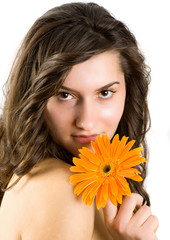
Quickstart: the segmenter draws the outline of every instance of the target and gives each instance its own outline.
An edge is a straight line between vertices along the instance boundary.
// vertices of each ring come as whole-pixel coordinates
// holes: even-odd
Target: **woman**
[[[72,163],[72,157],[78,155],[78,149],[85,146],[90,148],[90,141],[95,140],[98,135],[107,134],[111,139],[118,132],[121,138],[124,134],[137,141],[135,146],[143,146],[143,155],[147,157],[147,146],[145,140],[145,135],[148,129],[149,115],[147,104],[147,95],[150,76],[142,55],[139,50],[134,36],[124,24],[112,17],[104,8],[92,3],[72,3],[51,9],[36,21],[24,39],[15,61],[8,80],[6,99],[0,125],[1,150],[0,159],[1,198],[0,221],[0,238],[5,240],[12,239],[16,240],[39,239],[87,239],[112,239],[116,240],[121,239],[156,239],[156,232],[158,225],[157,218],[151,214],[149,197],[142,183],[129,181],[132,192],[131,197],[125,197],[122,204],[119,208],[112,205],[109,200],[104,210],[96,211],[94,204],[90,207],[85,205],[82,201],[73,194],[73,188],[69,181],[70,172],[69,168]],[[139,167],[144,180],[146,176],[146,163]],[[139,210],[134,214],[133,211],[136,206]]]

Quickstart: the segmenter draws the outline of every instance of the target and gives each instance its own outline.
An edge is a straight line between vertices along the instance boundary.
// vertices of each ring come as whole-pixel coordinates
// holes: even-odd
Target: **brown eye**
[[[59,92],[57,95],[57,96],[59,99],[60,100],[68,100],[72,99],[72,95],[66,92]]]
[[[104,90],[99,93],[99,97],[106,99],[111,97],[113,93],[113,91],[109,90]]]

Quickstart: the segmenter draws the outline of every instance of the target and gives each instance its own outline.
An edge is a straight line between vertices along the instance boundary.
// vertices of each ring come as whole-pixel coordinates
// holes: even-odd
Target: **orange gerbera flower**
[[[78,197],[83,191],[82,199],[86,204],[91,205],[96,195],[96,205],[98,209],[102,206],[104,208],[106,204],[108,197],[112,203],[117,206],[117,203],[122,204],[122,196],[131,194],[130,188],[126,178],[132,179],[136,181],[142,181],[141,172],[135,168],[131,168],[143,162],[147,162],[140,152],[142,151],[142,147],[140,147],[130,150],[133,145],[135,141],[133,139],[126,144],[128,137],[123,136],[120,141],[118,133],[113,139],[111,143],[109,137],[106,135],[98,136],[95,142],[91,141],[91,145],[94,151],[94,152],[89,149],[85,147],[79,150],[80,154],[79,155],[80,158],[74,157],[72,162],[76,165],[69,168],[71,171],[77,173],[70,177],[70,183],[77,184],[74,188],[74,192]]]

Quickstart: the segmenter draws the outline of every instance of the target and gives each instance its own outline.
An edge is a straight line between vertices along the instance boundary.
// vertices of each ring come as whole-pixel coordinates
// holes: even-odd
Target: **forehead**
[[[63,86],[64,86],[76,89],[81,89],[85,87],[99,88],[109,83],[109,82],[118,81],[120,82],[124,80],[124,74],[121,69],[120,62],[119,54],[112,51],[108,51],[94,56],[82,63],[74,65],[65,80],[63,84]]]

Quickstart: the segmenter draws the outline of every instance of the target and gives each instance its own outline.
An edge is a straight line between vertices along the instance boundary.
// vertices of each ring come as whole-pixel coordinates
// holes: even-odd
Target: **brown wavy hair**
[[[35,22],[24,39],[19,50],[10,73],[6,86],[6,99],[2,115],[0,121],[0,202],[7,187],[10,179],[14,173],[21,177],[26,174],[42,159],[52,157],[59,158],[71,164],[72,164],[72,155],[60,146],[56,144],[51,136],[44,117],[44,110],[48,99],[58,91],[62,85],[72,66],[82,62],[97,54],[107,51],[112,50],[119,53],[121,66],[125,76],[127,96],[123,115],[117,130],[121,138],[124,135],[129,136],[129,139],[135,139],[137,144],[133,147],[139,146],[143,146],[143,154],[146,158],[148,151],[145,136],[150,124],[150,120],[147,102],[148,87],[150,80],[149,69],[145,63],[145,59],[138,47],[137,41],[126,25],[112,16],[106,9],[94,3],[72,3],[59,6],[48,11]],[[129,180],[130,186],[133,192],[137,192],[143,196],[146,203],[150,205],[149,195],[145,190],[142,182],[134,182]],[[142,171],[142,175],[145,180],[147,166],[144,164],[138,167]]]

